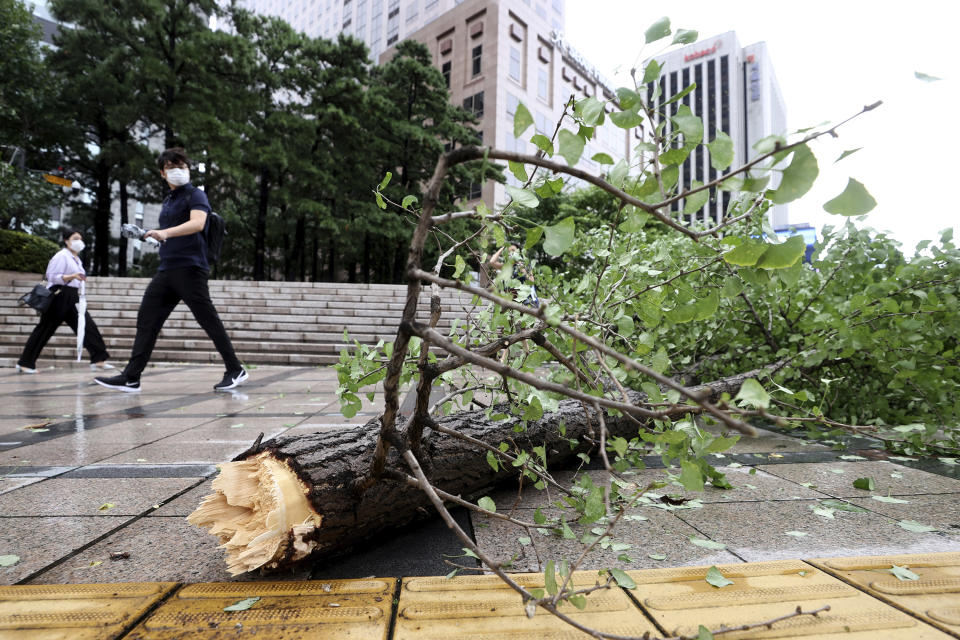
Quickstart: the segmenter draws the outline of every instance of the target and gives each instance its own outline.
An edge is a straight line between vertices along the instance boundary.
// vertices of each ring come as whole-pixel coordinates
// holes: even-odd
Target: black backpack
[[[207,216],[206,222],[203,233],[205,241],[207,245],[207,259],[212,264],[219,261],[224,238],[227,234],[224,219],[218,214],[211,211]]]

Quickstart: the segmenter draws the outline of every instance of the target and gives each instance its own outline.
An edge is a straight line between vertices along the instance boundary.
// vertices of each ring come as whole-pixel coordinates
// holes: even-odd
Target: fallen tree
[[[379,417],[363,425],[293,437],[282,437],[253,447],[234,461],[221,464],[214,490],[189,517],[189,521],[217,536],[226,551],[229,571],[235,575],[256,569],[274,570],[312,556],[316,559],[342,553],[380,533],[415,521],[427,515],[430,502],[419,481],[407,472],[398,448],[391,449],[381,481],[365,491],[357,491],[374,459],[381,424]],[[523,431],[515,431],[520,421],[513,417],[491,423],[488,411],[462,412],[435,419],[424,432],[420,459],[430,483],[443,498],[453,503],[470,500],[523,473],[535,481],[541,477],[555,491],[570,493],[551,479],[548,471],[581,453],[594,454],[604,438],[631,438],[637,434],[637,420],[624,414],[604,416],[605,430],[601,433],[599,415],[576,400],[563,400],[557,410],[527,423]],[[762,373],[755,371],[691,389],[700,396],[715,402],[738,391],[743,381]],[[639,407],[647,405],[646,393],[628,392],[629,401]],[[522,461],[520,454],[541,447],[545,456]],[[510,443],[510,448],[502,451],[500,443]],[[498,463],[493,465],[487,460],[491,454]]]

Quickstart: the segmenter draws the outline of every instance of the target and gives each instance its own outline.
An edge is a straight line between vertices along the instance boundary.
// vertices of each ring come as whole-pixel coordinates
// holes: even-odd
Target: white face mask
[[[190,181],[190,173],[188,168],[173,168],[165,170],[166,180],[175,187],[183,186]]]
[[[70,249],[76,253],[82,252],[85,247],[85,243],[81,240],[75,240],[70,242]]]

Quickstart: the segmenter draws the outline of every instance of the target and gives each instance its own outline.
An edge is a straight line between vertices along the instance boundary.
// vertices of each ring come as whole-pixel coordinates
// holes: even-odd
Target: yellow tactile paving
[[[632,593],[651,617],[671,634],[696,636],[699,624],[714,630],[726,626],[730,627],[770,620],[791,613],[798,606],[810,611],[829,604],[830,610],[815,617],[805,616],[784,620],[768,628],[723,634],[725,640],[740,638],[803,638],[807,640],[835,640],[837,633],[852,640],[919,639],[949,638],[946,634],[852,587],[807,563],[798,560],[725,565],[716,567],[734,583],[718,589],[705,580],[709,566],[627,572],[638,586]]]
[[[386,640],[389,627],[396,579],[391,578],[357,580],[223,583],[209,583],[186,586],[171,597],[130,633],[126,638],[149,639],[208,640],[243,637],[294,640],[307,637],[313,640],[338,639]],[[224,612],[224,608],[246,599],[260,597],[248,610]]]
[[[107,584],[0,586],[0,640],[77,640],[118,638],[158,601],[176,587],[176,583],[121,583]]]
[[[449,640],[455,637],[465,637],[471,640],[570,640],[590,637],[542,610],[537,612],[532,619],[526,616],[520,595],[508,587],[495,576],[468,576],[448,579],[441,577],[408,578],[403,580],[393,640]],[[580,623],[611,634],[639,637],[648,631],[657,636],[657,630],[621,589],[617,587],[588,594],[586,607],[582,611],[566,604],[561,610]],[[511,576],[522,586],[530,588],[544,588],[543,574],[522,574]],[[597,580],[597,572],[575,573],[574,586],[591,587]]]
[[[890,602],[939,627],[960,636],[960,553],[934,553],[884,556],[819,559],[809,561],[883,600]],[[904,567],[915,573],[919,580],[900,580],[889,571],[894,566]]]

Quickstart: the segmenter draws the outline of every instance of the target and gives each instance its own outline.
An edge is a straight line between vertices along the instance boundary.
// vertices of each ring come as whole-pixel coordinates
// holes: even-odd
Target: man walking
[[[159,229],[148,231],[144,237],[153,237],[161,243],[159,251],[160,263],[157,274],[147,287],[137,317],[137,330],[130,361],[120,375],[94,378],[96,383],[108,388],[137,393],[140,389],[140,377],[147,364],[162,326],[172,311],[181,300],[188,306],[197,321],[214,343],[225,364],[226,372],[221,382],[214,386],[214,391],[225,391],[241,385],[248,377],[236,355],[208,292],[209,267],[206,242],[203,232],[210,209],[208,198],[204,192],[190,184],[189,161],[185,150],[178,147],[165,150],[158,159],[161,174],[171,189],[164,200],[159,218]]]

